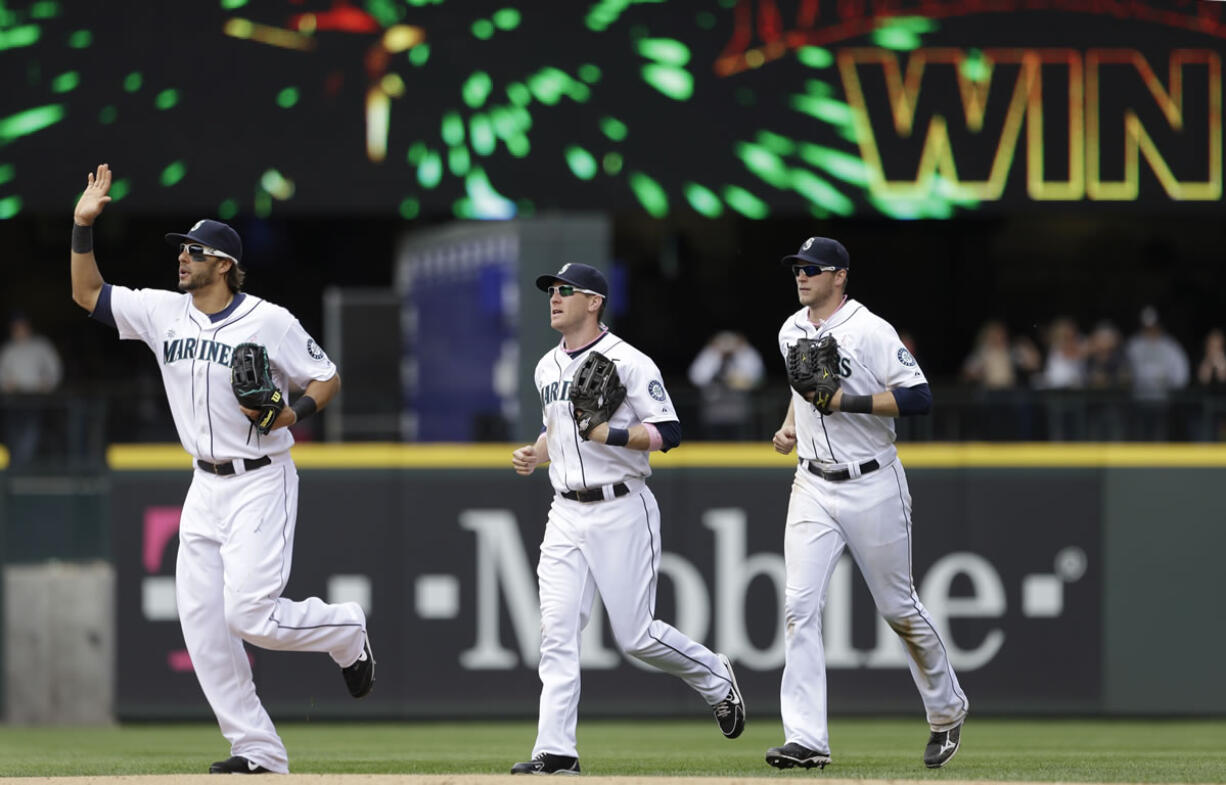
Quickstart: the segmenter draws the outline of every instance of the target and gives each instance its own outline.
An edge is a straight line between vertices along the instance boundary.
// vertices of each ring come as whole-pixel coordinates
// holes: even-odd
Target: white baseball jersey
[[[121,338],[143,340],[157,357],[175,424],[185,451],[212,464],[229,463],[230,473],[217,475],[197,467],[181,512],[175,582],[177,610],[194,671],[233,754],[278,773],[289,772],[287,751],[257,696],[243,641],[268,649],[325,652],[342,668],[356,662],[365,644],[365,613],[358,603],[328,604],[314,597],[299,602],[280,597],[289,578],[296,521],[299,478],[288,451],[294,440],[285,427],[261,437],[241,410],[230,386],[230,363],[234,346],[247,341],[266,346],[274,378],[280,389],[303,388],[313,379],[325,381],[337,373],[333,364],[287,309],[240,292],[223,311],[209,316],[195,308],[191,294],[106,285],[93,316],[115,324]],[[264,459],[253,470],[241,459]]]
[[[844,394],[871,395],[881,391],[926,384],[926,378],[892,326],[853,299],[848,299],[820,326],[810,321],[807,307],[802,308],[784,322],[779,332],[779,346],[785,360],[789,349],[800,338],[817,339],[826,335],[834,335],[842,362],[840,372]],[[877,457],[884,465],[894,454],[895,427],[893,419],[869,414],[838,413],[834,416],[824,417],[797,392],[792,390],[797,434],[797,450],[800,458],[826,463],[863,462]]]
[[[246,293],[239,293],[224,311],[210,316],[195,308],[190,294],[152,289],[133,289],[111,285],[110,306],[121,339],[140,339],[152,349],[159,363],[172,415],[183,447],[194,456],[213,463],[285,452],[294,442],[288,428],[281,428],[262,436],[253,429],[230,389],[230,363],[233,347],[244,342],[262,343],[268,350],[274,379],[281,390],[302,390],[312,380],[324,381],[336,374],[336,366],[287,309]]]
[[[619,378],[627,389],[625,403],[611,416],[610,427],[627,429],[636,424],[677,421],[678,417],[655,363],[646,355],[609,331],[572,356],[561,343],[543,357],[536,367],[535,381],[542,405],[544,425],[547,429],[551,483],[558,492],[587,489],[650,476],[649,453],[586,441],[580,438],[568,395],[574,375],[591,349],[599,351],[615,363]]]

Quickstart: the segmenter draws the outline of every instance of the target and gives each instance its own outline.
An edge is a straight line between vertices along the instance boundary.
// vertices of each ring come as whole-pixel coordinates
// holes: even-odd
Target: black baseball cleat
[[[780,747],[768,748],[765,759],[768,764],[779,769],[788,769],[798,767],[807,768],[823,768],[831,762],[830,754],[812,750],[794,742],[789,742]]]
[[[742,734],[746,720],[746,710],[742,694],[737,683],[731,664],[727,656],[719,654],[719,658],[726,668],[731,682],[731,687],[726,697],[712,707],[716,723],[725,737],[733,740]]]
[[[571,757],[542,752],[538,754],[530,761],[516,763],[510,770],[510,774],[553,775],[580,775],[580,765],[577,757]]]
[[[932,731],[926,746],[923,758],[925,765],[929,768],[941,768],[952,759],[960,747],[960,734],[962,723],[958,725],[948,731]]]
[[[209,774],[256,774],[271,773],[270,770],[242,756],[235,755],[225,760],[212,763],[209,769]]]
[[[351,665],[342,669],[345,682],[352,697],[359,699],[364,698],[371,692],[375,679],[375,662],[368,638],[364,642],[362,651],[358,660]]]

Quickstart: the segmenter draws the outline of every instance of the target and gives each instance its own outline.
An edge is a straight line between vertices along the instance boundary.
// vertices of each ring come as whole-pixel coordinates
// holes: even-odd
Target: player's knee
[[[815,593],[793,593],[787,595],[785,601],[785,618],[791,622],[801,625],[812,623],[820,623],[823,604]]]
[[[245,639],[257,638],[266,634],[272,615],[273,603],[266,598],[244,597],[227,594],[225,601],[225,616],[228,627],[235,634]]]
[[[901,602],[877,605],[880,614],[891,628],[900,635],[906,636],[911,632],[920,616],[916,608],[910,603]]]

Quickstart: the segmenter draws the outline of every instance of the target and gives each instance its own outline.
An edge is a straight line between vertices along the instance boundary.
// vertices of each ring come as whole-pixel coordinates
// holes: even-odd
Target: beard
[[[178,286],[181,291],[188,292],[203,288],[210,284],[210,270],[206,270],[192,271],[187,279],[179,281]]]

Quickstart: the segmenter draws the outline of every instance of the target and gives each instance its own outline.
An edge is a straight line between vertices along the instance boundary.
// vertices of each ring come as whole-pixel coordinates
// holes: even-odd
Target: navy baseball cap
[[[787,265],[799,263],[827,266],[831,266],[842,269],[849,269],[849,254],[841,243],[833,239],[822,237],[810,237],[802,245],[796,254],[789,255],[782,258],[780,263]]]
[[[555,273],[538,276],[536,283],[539,290],[546,291],[553,281],[558,280],[581,289],[585,289],[598,293],[607,300],[609,289],[607,281],[603,274],[595,268],[581,263],[567,263]]]
[[[209,219],[201,219],[185,234],[170,233],[165,235],[166,241],[174,246],[183,243],[198,243],[226,254],[232,257],[240,263],[242,259],[242,244],[239,234],[230,226],[222,222]]]

